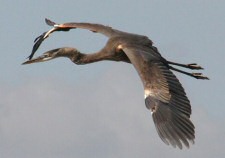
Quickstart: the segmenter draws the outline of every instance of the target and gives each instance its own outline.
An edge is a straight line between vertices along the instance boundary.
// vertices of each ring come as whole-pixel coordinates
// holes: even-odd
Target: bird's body
[[[53,59],[57,57],[67,57],[76,64],[86,64],[96,62],[103,60],[120,61],[133,64],[139,75],[143,83],[146,107],[150,110],[158,133],[161,139],[167,144],[171,144],[172,146],[182,148],[182,144],[189,148],[189,142],[194,142],[195,134],[195,128],[190,119],[191,111],[190,103],[182,86],[176,77],[170,69],[174,70],[199,79],[209,79],[203,76],[199,73],[189,73],[172,67],[171,65],[175,65],[191,69],[203,69],[196,64],[181,64],[168,61],[161,56],[156,47],[154,47],[152,42],[149,38],[145,36],[128,33],[113,29],[110,27],[98,24],[82,23],[73,23],[57,24],[49,20],[46,20],[47,24],[54,26],[50,31],[46,32],[37,38],[31,55],[29,56],[30,60],[29,60],[23,64],[28,64],[36,62],[41,62]],[[101,33],[109,38],[105,46],[98,52],[90,54],[85,54],[80,52],[76,49],[67,47],[51,50],[45,53],[41,56],[34,59],[31,59],[35,52],[38,48],[44,39],[48,37],[53,31],[67,31],[75,28],[81,28],[90,30],[93,32]]]

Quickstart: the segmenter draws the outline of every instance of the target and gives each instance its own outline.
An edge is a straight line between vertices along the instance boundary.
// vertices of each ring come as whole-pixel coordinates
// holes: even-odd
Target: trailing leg
[[[171,66],[169,66],[170,69],[184,74],[195,78],[198,79],[204,79],[209,80],[209,78],[205,76],[202,75],[202,73],[191,73],[180,70]]]
[[[191,69],[194,70],[198,70],[203,69],[203,68],[195,63],[187,64],[182,64],[169,61],[167,61],[168,63],[169,64],[178,66]]]

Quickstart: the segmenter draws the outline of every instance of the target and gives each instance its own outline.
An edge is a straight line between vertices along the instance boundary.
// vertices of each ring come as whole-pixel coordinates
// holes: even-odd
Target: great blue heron
[[[178,146],[181,150],[184,144],[189,149],[189,142],[194,143],[195,135],[195,128],[190,119],[191,112],[191,105],[181,84],[171,70],[174,70],[198,79],[209,79],[200,73],[189,73],[170,66],[174,65],[186,68],[198,70],[203,68],[194,63],[190,64],[182,64],[169,61],[162,57],[156,47],[154,47],[152,42],[148,37],[140,35],[128,33],[113,29],[110,27],[98,24],[84,23],[71,23],[57,24],[47,19],[46,18],[46,23],[54,28],[36,38],[34,47],[28,61],[27,61],[22,64],[28,64],[47,61],[59,57],[66,57],[76,64],[86,64],[104,60],[119,61],[133,64],[141,79],[144,87],[145,103],[147,108],[151,111],[152,117],[159,136],[165,144],[169,145],[170,144],[174,147]],[[46,52],[42,55],[34,59],[32,57],[44,39],[46,39],[49,35],[55,31],[68,31],[77,28],[87,29],[93,32],[101,33],[109,38],[107,44],[98,52],[91,54],[84,54],[74,48],[65,47],[52,50]]]

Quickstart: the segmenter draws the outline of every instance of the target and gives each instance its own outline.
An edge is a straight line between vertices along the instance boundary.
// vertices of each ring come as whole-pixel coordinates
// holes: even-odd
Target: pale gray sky
[[[83,158],[112,158],[117,157],[122,158],[127,157],[134,158],[165,157],[169,158],[176,157],[202,157],[206,158],[217,157],[224,157],[225,153],[225,119],[224,115],[225,109],[224,101],[225,87],[224,53],[225,37],[225,1],[197,0],[182,1],[178,0],[165,1],[151,0],[134,1],[126,0],[117,1],[83,0],[70,0],[58,2],[51,0],[47,1],[41,0],[36,1],[24,0],[16,1],[1,1],[0,12],[1,25],[0,50],[1,54],[0,65],[1,76],[0,81],[0,158],[72,158],[76,157]],[[182,63],[197,62],[205,68],[204,73],[212,79],[208,81],[201,81],[176,73],[184,87],[191,102],[193,111],[192,119],[196,127],[196,142],[189,150],[185,149],[181,151],[165,145],[157,135],[150,113],[146,108],[144,104],[143,88],[138,76],[132,65],[123,63],[105,62],[81,66],[74,65],[68,59],[59,59],[49,62],[24,66],[21,65],[32,49],[34,38],[50,28],[43,22],[46,17],[60,23],[67,22],[89,22],[106,24],[121,30],[145,35],[152,39],[164,57]],[[68,33],[56,33],[46,40],[35,55],[40,55],[45,51],[55,48],[66,46],[75,47],[84,52],[94,52],[103,47],[107,39],[101,35],[82,30],[73,30]]]

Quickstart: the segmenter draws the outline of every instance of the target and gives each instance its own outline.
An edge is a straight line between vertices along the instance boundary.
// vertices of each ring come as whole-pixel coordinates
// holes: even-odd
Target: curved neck
[[[110,60],[110,56],[105,50],[101,50],[101,51],[94,53],[90,54],[86,54],[85,52],[85,54],[78,51],[76,51],[76,53],[74,55],[70,56],[68,56],[72,61],[73,62],[76,64],[80,64],[79,65],[83,64],[87,64],[100,61],[103,60]]]
[[[82,53],[79,51],[73,48],[66,48],[62,52],[64,53],[57,55],[63,57],[67,57],[71,59],[71,61],[78,65],[87,64],[104,60],[117,61],[121,61],[125,62],[130,63],[130,61],[126,54],[122,52],[116,52],[107,50],[109,49],[104,48],[101,50],[97,52],[90,54]]]

